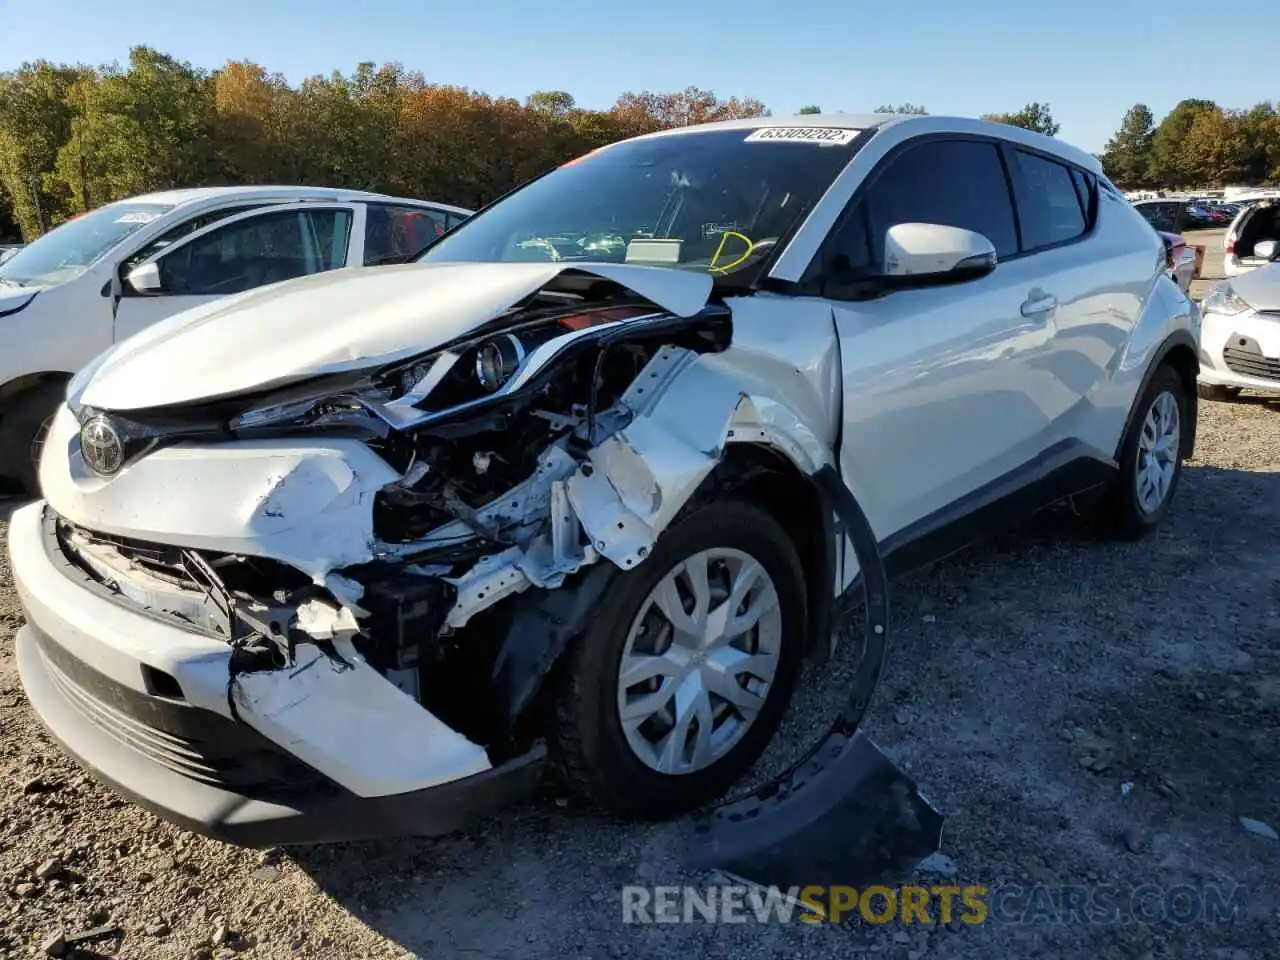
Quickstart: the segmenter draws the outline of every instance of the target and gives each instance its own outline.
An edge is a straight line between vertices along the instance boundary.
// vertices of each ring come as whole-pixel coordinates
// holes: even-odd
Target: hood
[[[1280,312],[1280,263],[1249,270],[1243,275],[1233,278],[1229,282],[1235,294],[1256,310],[1267,312]]]
[[[111,411],[173,405],[262,389],[313,376],[378,366],[427,351],[470,333],[566,272],[585,273],[615,282],[663,309],[680,316],[691,316],[705,307],[713,286],[710,275],[667,268],[619,264],[567,263],[440,263],[332,271],[247,292],[186,311],[146,329],[99,357],[78,379],[75,390],[82,404]]]

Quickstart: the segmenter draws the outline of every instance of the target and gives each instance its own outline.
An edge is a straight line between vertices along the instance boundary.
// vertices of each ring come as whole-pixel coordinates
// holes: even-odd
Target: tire
[[[0,420],[0,462],[6,474],[15,478],[26,494],[32,497],[39,497],[38,466],[39,448],[54,416],[65,395],[65,386],[59,382],[39,386],[17,397]]]
[[[1241,388],[1235,387],[1197,383],[1197,395],[1202,399],[1221,402],[1229,402],[1238,398],[1241,393]]]
[[[1138,539],[1152,532],[1165,517],[1174,498],[1181,475],[1186,439],[1194,409],[1182,378],[1172,366],[1162,365],[1152,377],[1137,406],[1121,446],[1119,475],[1106,492],[1097,510],[1096,525],[1103,533],[1121,539]],[[1146,483],[1152,475],[1144,476],[1142,466],[1150,458],[1146,451],[1154,423],[1159,444],[1158,428],[1169,408],[1169,397],[1177,414],[1176,442],[1169,441],[1166,434],[1162,453],[1155,458],[1172,470],[1157,489]],[[1147,497],[1154,490],[1161,491],[1158,497]]]
[[[557,691],[549,747],[553,765],[572,793],[591,804],[626,819],[663,820],[696,809],[719,797],[752,767],[775,734],[792,694],[805,649],[807,604],[801,560],[788,534],[771,515],[746,500],[728,499],[703,505],[666,530],[646,562],[621,575],[570,652]],[[675,688],[709,690],[717,677],[724,690],[724,675],[714,671],[715,663],[747,655],[732,644],[714,646],[685,667],[685,686],[664,660],[666,676],[650,681],[660,688],[653,694],[620,689],[624,654],[646,664],[664,658],[653,656],[667,636],[668,656],[691,656],[650,595],[689,561],[695,569],[705,560],[712,586],[710,609],[717,609],[719,573],[745,569],[740,555],[755,560],[772,585],[777,603],[739,643],[767,660],[767,639],[777,631],[773,680],[765,690],[756,675],[746,682],[757,684],[754,709],[741,713],[713,691],[705,695],[715,717],[709,725],[724,739],[701,756],[686,750],[649,751],[649,738],[657,736],[657,743],[689,742],[659,735],[666,717],[655,716],[628,731],[623,727],[622,702],[647,701],[675,709]],[[663,772],[661,756],[689,762],[684,770]],[[694,719],[683,729],[691,736],[702,727]],[[753,606],[767,591],[745,593]],[[734,698],[745,693],[734,679]],[[730,723],[745,723],[735,735]]]

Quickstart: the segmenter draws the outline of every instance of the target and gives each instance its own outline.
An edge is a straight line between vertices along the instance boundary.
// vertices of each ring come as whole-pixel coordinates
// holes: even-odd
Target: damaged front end
[[[386,796],[477,774],[537,752],[537,709],[547,676],[613,576],[640,563],[671,519],[714,467],[734,418],[764,436],[760,414],[737,386],[705,395],[721,422],[713,449],[704,449],[705,432],[683,438],[667,407],[658,413],[653,400],[672,392],[700,359],[724,352],[733,340],[730,309],[707,302],[711,282],[699,276],[703,304],[675,302],[683,316],[604,277],[568,270],[463,337],[430,351],[381,365],[314,376],[276,388],[194,403],[113,411],[91,406],[93,387],[78,389],[53,426],[42,474],[59,552],[121,603],[227,644],[225,712],[361,796]],[[108,425],[121,447],[115,470],[102,470],[88,429],[95,423]]]

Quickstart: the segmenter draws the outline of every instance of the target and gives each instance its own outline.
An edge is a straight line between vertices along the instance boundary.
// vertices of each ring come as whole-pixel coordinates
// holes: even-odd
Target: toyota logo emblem
[[[95,472],[103,476],[110,476],[119,470],[123,463],[124,451],[120,435],[105,416],[95,416],[83,425],[80,435],[81,451],[88,466]]]

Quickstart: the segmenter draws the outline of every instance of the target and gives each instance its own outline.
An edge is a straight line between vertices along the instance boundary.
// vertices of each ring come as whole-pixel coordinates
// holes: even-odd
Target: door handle
[[[1021,314],[1025,317],[1030,317],[1048,312],[1057,307],[1056,297],[1041,291],[1033,291],[1021,306]]]

